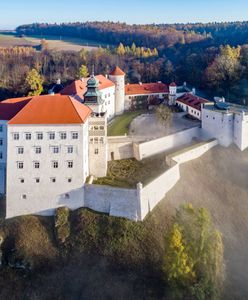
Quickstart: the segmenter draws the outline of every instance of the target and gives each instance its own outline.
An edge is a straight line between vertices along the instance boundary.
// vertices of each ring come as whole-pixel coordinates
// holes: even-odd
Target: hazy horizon
[[[165,0],[157,0],[153,1],[141,0],[134,1],[128,0],[121,2],[110,0],[104,2],[97,0],[93,2],[83,2],[80,0],[73,0],[65,2],[56,0],[52,2],[47,0],[43,0],[43,2],[36,3],[30,0],[13,0],[10,2],[4,1],[0,7],[0,30],[12,30],[20,25],[34,23],[52,23],[98,21],[105,21],[124,22],[130,24],[149,24],[154,23],[159,24],[163,23],[167,24],[182,23],[197,23],[243,21],[247,20],[248,1],[244,0],[236,0],[235,2],[228,0],[210,0],[206,3],[200,3],[196,0],[178,0],[173,2]]]

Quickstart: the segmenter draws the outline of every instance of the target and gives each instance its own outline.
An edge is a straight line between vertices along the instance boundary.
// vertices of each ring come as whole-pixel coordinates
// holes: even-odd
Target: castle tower
[[[177,90],[177,86],[175,82],[172,82],[169,86],[169,105],[175,105],[176,97]]]
[[[123,113],[124,111],[125,93],[125,74],[117,65],[114,70],[109,74],[109,79],[113,82],[114,82],[116,87],[115,94],[115,111],[116,115],[119,115]]]
[[[98,88],[99,83],[97,79],[93,74],[87,82],[87,90],[84,96],[84,104],[88,106],[92,109],[93,113],[89,119],[89,171],[90,175],[97,177],[102,177],[106,176],[107,172],[107,156],[108,152],[107,145],[107,116],[106,109],[104,105],[104,101]]]

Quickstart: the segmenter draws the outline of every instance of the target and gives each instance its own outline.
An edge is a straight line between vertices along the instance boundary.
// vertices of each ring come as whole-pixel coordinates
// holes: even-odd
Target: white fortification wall
[[[191,142],[192,139],[196,137],[200,137],[201,133],[201,129],[199,127],[195,127],[193,128],[187,129],[168,136],[157,139],[142,143],[138,144],[134,143],[134,156],[137,160],[141,160],[143,159],[159,153],[167,151],[177,147],[185,145]]]
[[[124,136],[116,136],[114,137],[108,137],[108,161],[113,160],[127,159],[130,158],[134,157],[133,148],[133,143],[132,139]]]

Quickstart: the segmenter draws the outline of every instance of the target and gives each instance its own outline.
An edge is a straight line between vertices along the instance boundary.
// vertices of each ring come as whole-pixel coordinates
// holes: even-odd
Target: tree
[[[43,77],[40,75],[36,69],[31,69],[28,73],[26,78],[26,82],[27,88],[29,91],[28,95],[31,96],[39,95],[41,94],[43,90],[43,86],[42,86],[44,81]]]
[[[223,246],[220,232],[216,229],[212,222],[209,214],[206,209],[202,208],[195,210],[190,203],[179,208],[173,221],[172,229],[169,235],[167,247],[164,259],[164,270],[167,281],[173,290],[183,298],[189,295],[195,299],[203,300],[206,299],[219,299],[220,293],[222,287],[224,270],[223,259]],[[176,265],[180,262],[180,266],[175,269]],[[171,266],[167,267],[169,263]]]
[[[88,69],[86,65],[81,65],[81,67],[79,69],[78,73],[78,77],[79,79],[83,78],[87,78],[89,75]]]
[[[124,45],[121,43],[120,43],[116,50],[117,54],[121,56],[125,54],[126,53]]]
[[[165,124],[170,122],[172,118],[172,113],[171,109],[167,106],[162,104],[163,105],[159,105],[156,109],[156,116],[159,121],[164,125],[165,125]]]

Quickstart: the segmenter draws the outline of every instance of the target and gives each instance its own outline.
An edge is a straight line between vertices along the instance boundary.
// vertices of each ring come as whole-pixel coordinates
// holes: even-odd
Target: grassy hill
[[[0,32],[0,47],[12,47],[19,46],[38,47],[41,43],[41,39],[45,39],[47,41],[48,49],[51,49],[59,51],[79,51],[83,48],[89,50],[97,48],[100,46],[104,46],[105,44],[101,44],[97,42],[76,38],[70,38],[55,36],[23,36],[19,37],[14,34],[5,34]]]
[[[222,232],[225,249],[226,269],[226,279],[224,299],[245,299],[248,292],[247,281],[248,267],[246,263],[248,248],[247,240],[248,234],[248,224],[247,220],[248,208],[248,183],[247,179],[248,169],[248,150],[241,152],[234,146],[227,148],[217,146],[200,158],[185,164],[181,166],[181,178],[177,185],[168,193],[166,197],[143,222],[135,223],[124,219],[111,217],[84,209],[80,209],[70,214],[70,236],[63,245],[58,241],[54,225],[54,218],[29,216],[22,217],[0,222],[0,234],[4,239],[3,247],[5,261],[13,259],[31,268],[30,272],[6,267],[0,270],[0,299],[117,299],[163,299],[166,288],[161,276],[162,257],[166,246],[164,238],[176,209],[181,203],[190,202],[196,207],[206,207],[211,213],[215,224]]]

